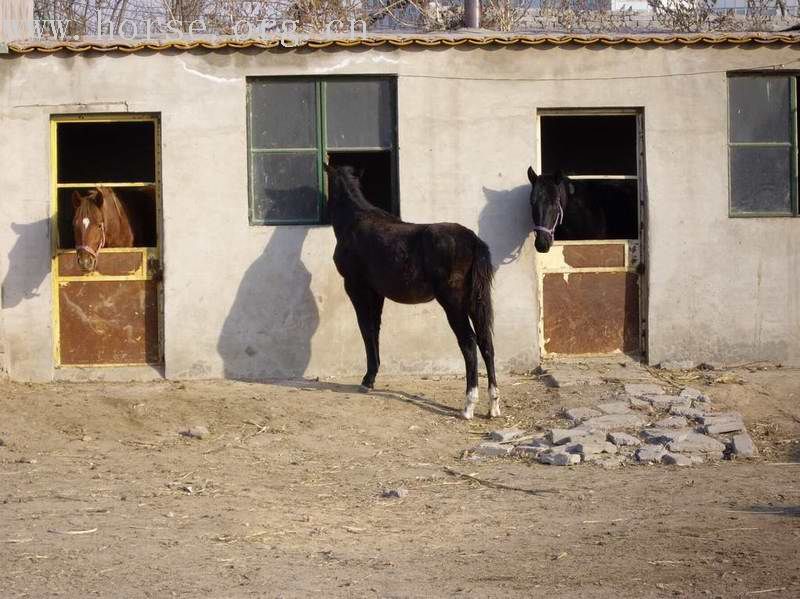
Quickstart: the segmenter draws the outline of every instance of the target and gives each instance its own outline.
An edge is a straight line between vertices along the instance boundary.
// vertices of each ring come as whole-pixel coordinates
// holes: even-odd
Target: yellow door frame
[[[50,121],[50,139],[51,204],[50,208],[51,250],[53,357],[55,367],[120,367],[149,365],[142,363],[126,363],[78,365],[61,366],[59,287],[72,281],[121,281],[125,280],[138,281],[152,279],[154,274],[150,261],[155,260],[161,265],[162,228],[161,141],[160,115],[148,113],[97,113],[85,114],[52,115]],[[103,248],[103,253],[142,251],[142,265],[129,275],[100,275],[95,272],[84,276],[60,276],[58,263],[60,255],[74,253],[74,249],[59,249],[58,194],[61,188],[92,188],[101,186],[110,187],[140,187],[153,186],[155,190],[156,212],[156,248]],[[71,183],[60,183],[58,169],[58,124],[75,122],[107,123],[130,122],[152,122],[154,126],[154,137],[155,181]],[[163,285],[159,283],[158,288],[158,361],[150,365],[162,364],[164,357]]]

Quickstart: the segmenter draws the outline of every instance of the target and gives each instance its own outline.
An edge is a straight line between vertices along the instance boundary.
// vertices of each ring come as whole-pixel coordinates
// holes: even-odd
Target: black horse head
[[[548,252],[554,240],[556,227],[563,222],[568,199],[572,190],[572,186],[568,178],[558,171],[553,175],[537,175],[533,169],[529,166],[527,174],[532,186],[530,200],[534,229],[536,233],[535,246],[537,251],[544,253]]]

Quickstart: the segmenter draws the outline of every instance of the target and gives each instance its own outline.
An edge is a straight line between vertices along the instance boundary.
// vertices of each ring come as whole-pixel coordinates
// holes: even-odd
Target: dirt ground
[[[673,384],[689,383],[709,394],[716,409],[739,409],[760,449],[761,459],[689,467],[628,466],[612,471],[588,464],[565,468],[508,458],[469,462],[460,456],[489,430],[511,425],[531,429],[555,424],[560,407],[593,404],[620,391],[619,381],[562,389],[547,388],[534,374],[502,378],[503,419],[487,421],[485,388],[481,390],[480,417],[469,423],[455,417],[463,397],[463,379],[379,377],[375,393],[361,394],[351,380],[263,384],[228,382],[27,385],[0,382],[0,596],[7,597],[642,597],[800,597],[800,370],[744,368],[730,371],[693,371],[671,375]],[[197,424],[210,430],[202,440],[183,436],[179,432]],[[410,491],[404,498],[383,498],[383,489],[402,487]]]

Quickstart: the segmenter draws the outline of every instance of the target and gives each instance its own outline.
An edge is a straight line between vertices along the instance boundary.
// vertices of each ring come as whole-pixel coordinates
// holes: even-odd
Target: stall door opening
[[[634,112],[613,114],[561,112],[539,114],[540,142],[540,172],[551,173],[560,170],[570,178],[571,191],[563,222],[555,231],[555,242],[548,254],[537,254],[540,301],[540,344],[543,357],[605,355],[623,353],[640,356],[643,348],[641,257],[641,116]]]
[[[157,118],[149,115],[82,115],[52,118],[53,186],[53,314],[55,363],[59,366],[89,366],[157,364],[162,361],[159,230],[160,226],[159,135]],[[98,188],[108,188],[115,194],[127,214],[134,232],[134,247],[102,247],[98,253],[95,271],[87,274],[79,268],[75,247],[73,194],[85,195]]]

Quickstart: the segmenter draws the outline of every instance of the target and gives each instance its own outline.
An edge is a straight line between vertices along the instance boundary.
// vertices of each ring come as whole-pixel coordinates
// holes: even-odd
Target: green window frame
[[[296,77],[247,77],[248,188],[250,225],[320,225],[328,223],[326,208],[328,185],[322,162],[338,157],[384,154],[388,166],[391,212],[399,215],[397,164],[397,105],[396,76],[366,76]],[[353,95],[353,102],[347,102],[348,90],[358,86],[370,93]],[[337,111],[338,115],[331,124],[330,113]],[[275,181],[278,189],[269,189],[270,181]],[[343,138],[354,143],[342,143]],[[374,138],[378,143],[369,143]]]
[[[729,181],[729,217],[798,217],[798,157],[797,76],[793,74],[759,73],[748,72],[728,75],[728,151]]]

